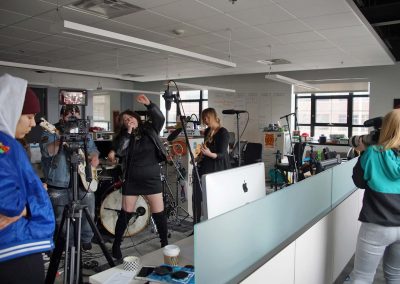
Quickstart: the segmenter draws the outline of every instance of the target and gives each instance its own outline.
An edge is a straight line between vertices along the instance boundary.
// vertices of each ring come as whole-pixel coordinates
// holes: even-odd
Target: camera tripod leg
[[[93,220],[91,218],[90,213],[87,207],[84,207],[84,212],[87,219],[91,227],[94,234],[98,241],[100,247],[107,261],[112,268],[113,266],[114,268],[115,264],[111,256],[106,247],[103,239]]]
[[[50,284],[54,283],[58,267],[61,259],[62,253],[64,251],[65,241],[62,229],[64,225],[68,208],[65,206],[62,214],[62,218],[57,233],[56,239],[55,248],[52,253],[50,258],[50,262],[47,273],[45,282],[46,284]]]

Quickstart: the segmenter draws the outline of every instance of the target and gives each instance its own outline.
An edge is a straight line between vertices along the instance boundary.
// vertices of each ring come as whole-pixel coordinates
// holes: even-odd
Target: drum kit
[[[120,165],[109,166],[98,171],[98,176],[99,184],[98,189],[95,193],[95,211],[97,224],[111,235],[115,235],[115,227],[121,207],[122,201],[122,184],[121,177],[122,173]],[[180,161],[182,156],[186,153],[186,145],[176,141],[169,144],[164,144],[168,156],[165,168],[160,164],[161,168],[160,177],[162,182],[164,203],[166,213],[168,218],[173,219],[179,224],[181,220],[178,215],[179,211],[183,211],[186,215],[185,220],[190,214],[178,204],[185,200],[185,194],[182,185],[187,171],[182,166]],[[144,214],[135,216],[130,220],[124,236],[132,236],[144,230],[150,223],[152,226],[152,231],[157,232],[153,221],[151,223],[151,212],[149,204],[143,196],[139,196],[134,210],[138,213],[138,208],[144,208]],[[167,165],[173,165],[177,173],[176,181],[178,183],[175,196],[167,180]]]

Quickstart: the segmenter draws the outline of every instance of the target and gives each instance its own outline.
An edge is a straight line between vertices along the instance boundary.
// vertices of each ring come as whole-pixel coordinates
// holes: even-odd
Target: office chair
[[[295,181],[296,175],[295,177],[296,169],[300,170],[303,164],[303,156],[306,144],[307,143],[304,143],[296,142],[293,147],[293,155],[284,155],[287,157],[288,163],[282,163],[279,161],[276,166],[277,169],[283,174],[285,178],[285,182],[288,184],[294,183]],[[293,178],[291,182],[289,182],[289,173],[292,173]],[[298,180],[304,179],[303,175],[296,178],[300,179]],[[300,171],[299,170],[299,174],[300,176]]]
[[[243,164],[246,165],[252,164],[254,163],[261,162],[262,160],[262,144],[260,143],[254,143],[248,142],[243,149]]]

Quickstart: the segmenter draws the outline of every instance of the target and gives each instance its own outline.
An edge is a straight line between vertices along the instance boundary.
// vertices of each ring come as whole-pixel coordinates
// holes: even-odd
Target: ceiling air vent
[[[92,14],[110,19],[138,12],[139,11],[144,10],[143,8],[136,6],[120,0],[79,0],[69,5],[68,8],[81,12]]]
[[[257,60],[257,62],[262,64],[269,65],[278,65],[287,64],[291,64],[291,62],[285,59],[266,59],[262,60]]]
[[[133,74],[131,73],[127,73],[125,74],[121,74],[121,76],[132,77],[143,77],[144,75]]]

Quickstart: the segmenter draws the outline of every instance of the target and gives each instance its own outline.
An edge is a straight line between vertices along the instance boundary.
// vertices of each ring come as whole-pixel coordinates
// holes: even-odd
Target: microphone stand
[[[242,166],[241,165],[241,149],[240,140],[239,123],[239,114],[237,111],[236,116],[237,135],[238,139],[237,141],[238,149],[238,167]]]
[[[293,114],[295,115],[295,123],[297,119],[295,113],[291,113],[284,116],[285,117],[288,128],[289,134],[290,149],[291,153],[293,156],[294,165],[294,169],[295,177],[293,177],[293,179],[292,184],[297,179],[298,175],[298,170],[297,165],[296,156],[293,150],[292,139],[291,128],[290,130],[289,116]]]
[[[170,82],[173,82],[177,90],[177,93],[178,94],[174,95],[173,99],[176,104],[177,108],[177,115],[179,116],[187,147],[189,155],[190,155],[190,160],[193,166],[194,176],[194,180],[193,184],[194,184],[192,192],[193,196],[193,224],[195,225],[198,221],[200,217],[201,216],[197,216],[198,214],[197,202],[201,197],[198,196],[198,191],[194,188],[198,185],[201,193],[202,191],[203,193],[201,181],[197,165],[196,166],[195,160],[190,144],[187,133],[186,126],[186,120],[184,116],[182,116],[181,109],[180,110],[181,102],[179,92],[179,90],[175,81],[171,80],[168,83],[168,87]]]

